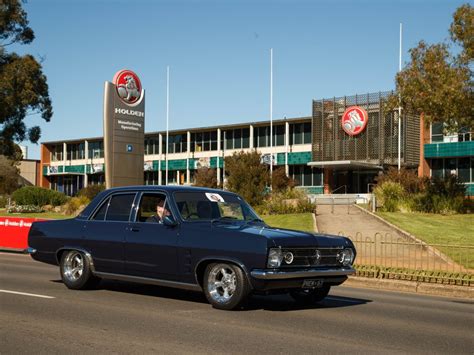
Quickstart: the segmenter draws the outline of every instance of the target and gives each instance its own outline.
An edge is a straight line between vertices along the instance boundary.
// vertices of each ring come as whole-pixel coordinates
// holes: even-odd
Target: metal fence
[[[392,278],[426,282],[447,283],[461,285],[474,286],[474,246],[468,246],[445,244],[426,244],[425,242],[408,237],[394,236],[389,233],[385,234],[377,233],[372,237],[364,237],[360,232],[353,236],[349,236],[356,246],[357,252],[356,262],[359,276],[363,276],[383,278]]]

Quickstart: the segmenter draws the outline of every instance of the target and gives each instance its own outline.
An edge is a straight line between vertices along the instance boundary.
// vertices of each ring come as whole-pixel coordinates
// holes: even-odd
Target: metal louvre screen
[[[312,130],[313,134],[313,161],[339,161],[343,160],[358,161],[382,165],[396,165],[398,161],[398,111],[384,112],[384,103],[388,96],[395,93],[389,91],[362,95],[346,96],[332,99],[314,100],[313,105]],[[402,164],[409,166],[417,166],[419,162],[419,116],[402,113],[402,146],[401,152]],[[364,131],[355,136],[350,136],[342,129],[341,120],[346,109],[352,106],[358,106],[366,110],[368,115],[368,122]]]

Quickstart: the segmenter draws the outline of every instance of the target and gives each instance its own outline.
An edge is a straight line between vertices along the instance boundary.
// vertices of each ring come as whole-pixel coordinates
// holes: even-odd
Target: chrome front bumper
[[[29,247],[27,248],[23,251],[27,254],[34,254],[38,251],[36,249]]]
[[[307,269],[294,271],[282,270],[256,269],[251,271],[251,276],[256,279],[267,280],[279,280],[284,279],[307,278],[315,277],[336,276],[345,276],[354,274],[357,272],[351,267],[347,268],[333,269]]]

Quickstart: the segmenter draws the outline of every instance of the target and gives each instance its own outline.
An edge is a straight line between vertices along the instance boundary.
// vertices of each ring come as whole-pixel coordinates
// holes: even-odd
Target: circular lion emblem
[[[368,120],[368,116],[367,111],[358,106],[354,106],[347,108],[342,117],[341,124],[344,131],[349,135],[354,136],[360,134],[365,128],[367,124]]]
[[[114,79],[114,83],[116,87],[118,95],[124,102],[128,104],[132,104],[136,102],[140,99],[142,87],[141,88],[141,83],[137,75],[133,71],[129,70],[121,70],[115,74]]]

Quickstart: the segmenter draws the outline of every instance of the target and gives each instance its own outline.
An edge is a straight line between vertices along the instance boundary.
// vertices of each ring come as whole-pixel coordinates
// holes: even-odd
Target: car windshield
[[[233,194],[217,192],[176,192],[174,195],[179,212],[183,220],[188,221],[211,220],[227,220],[250,221],[259,221],[261,220],[248,204],[240,197]]]

